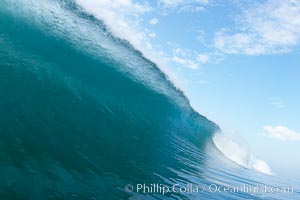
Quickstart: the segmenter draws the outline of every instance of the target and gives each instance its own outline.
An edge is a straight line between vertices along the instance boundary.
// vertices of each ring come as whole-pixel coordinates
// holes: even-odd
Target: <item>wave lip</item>
[[[259,172],[269,175],[273,175],[273,174],[270,168],[266,162],[262,160],[257,159],[250,153],[251,152],[228,136],[222,133],[216,133],[213,137],[213,141],[216,147],[224,156],[232,161],[237,164],[241,166],[249,169],[253,169]]]

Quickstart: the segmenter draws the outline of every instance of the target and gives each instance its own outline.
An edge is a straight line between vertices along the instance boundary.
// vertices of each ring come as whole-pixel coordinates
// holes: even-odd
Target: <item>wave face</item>
[[[1,0],[0,5],[0,106],[0,199],[112,199],[196,199],[202,197],[209,199],[241,199],[246,198],[259,199],[264,197],[245,193],[230,193],[226,194],[203,191],[199,193],[171,193],[163,195],[152,193],[145,194],[135,192],[127,193],[123,187],[128,184],[155,183],[168,185],[193,183],[200,184],[238,185],[242,183],[253,185],[261,179],[265,180],[269,178],[238,166],[225,160],[212,143],[213,134],[220,131],[218,126],[193,110],[186,98],[153,63],[146,59],[128,43],[113,36],[102,22],[85,12],[72,1],[36,0]],[[257,181],[247,178],[246,173],[257,177]]]

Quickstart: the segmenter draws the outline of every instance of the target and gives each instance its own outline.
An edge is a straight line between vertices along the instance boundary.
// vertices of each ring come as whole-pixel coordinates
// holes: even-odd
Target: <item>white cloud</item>
[[[298,133],[295,131],[288,128],[284,126],[278,126],[274,127],[270,126],[265,126],[264,129],[266,132],[266,136],[276,139],[281,140],[300,141],[300,133]]]
[[[209,56],[206,54],[198,54],[198,60],[202,63],[207,63],[209,60]]]
[[[193,13],[203,11],[206,9],[202,6],[189,5],[185,5],[183,6],[179,9],[178,8],[178,13],[182,13],[187,12]]]
[[[236,17],[237,25],[237,29],[235,33],[231,33],[225,29],[217,32],[216,34],[214,43],[216,48],[227,54],[242,54],[255,55],[266,54],[285,53],[291,51],[291,49],[299,43],[300,39],[300,0],[294,0],[284,1],[276,0],[270,0],[261,4],[256,4],[250,8],[243,10],[240,16]]]
[[[203,11],[204,9],[204,7],[202,6],[199,6],[195,7],[194,11],[195,9],[195,12]]]
[[[167,7],[172,7],[177,6],[183,3],[185,1],[181,0],[160,0],[159,3],[160,3]]]
[[[178,48],[173,49],[173,53],[177,54],[181,56],[185,56],[183,57],[187,56],[188,52],[187,54],[187,51],[186,51],[181,48],[177,47]]]
[[[272,105],[277,108],[281,108],[280,109],[287,107],[286,106],[282,101],[280,98],[272,98],[271,101],[271,105]]]
[[[194,70],[196,70],[202,67],[202,64],[206,63],[210,61],[210,55],[205,53],[201,54],[196,51],[194,51],[187,49],[183,48],[177,44],[169,43],[170,44],[168,45],[172,47],[171,52],[172,50],[172,55],[170,59],[172,61],[178,64],[182,67],[188,68]]]
[[[148,34],[150,38],[155,38],[156,37],[156,33],[155,32],[151,32]]]
[[[196,12],[203,11],[205,8],[202,6],[208,5],[210,1],[211,0],[158,0],[160,6],[161,4],[163,8],[168,9],[175,10],[178,12]]]
[[[149,24],[154,25],[155,25],[160,21],[156,18],[152,18],[149,22]]]
[[[174,7],[175,6],[189,4],[194,3],[203,4],[205,5],[209,3],[209,0],[159,0],[159,3],[161,3],[165,5],[166,6]]]
[[[181,67],[186,67],[190,69],[195,70],[199,68],[199,64],[193,60],[191,59],[185,58],[183,57],[173,56],[172,61],[173,61],[181,65],[183,66]]]

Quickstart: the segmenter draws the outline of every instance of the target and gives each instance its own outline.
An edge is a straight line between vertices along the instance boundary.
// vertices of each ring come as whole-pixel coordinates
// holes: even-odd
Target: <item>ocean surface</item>
[[[85,200],[156,199],[300,199],[299,183],[280,179],[274,175],[269,175],[259,172],[265,165],[255,160],[252,168],[240,163],[246,159],[231,158],[237,149],[224,149],[231,141],[213,138],[222,138],[222,132],[218,125],[198,113],[191,107],[187,98],[154,63],[147,59],[129,43],[114,36],[103,22],[89,14],[71,0],[0,0],[0,196],[0,200],[70,200],[81,199]]]

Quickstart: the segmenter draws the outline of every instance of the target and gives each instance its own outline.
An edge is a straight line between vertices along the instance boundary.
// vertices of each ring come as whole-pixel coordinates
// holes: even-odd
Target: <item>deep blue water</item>
[[[153,63],[146,59],[127,42],[114,37],[103,23],[80,9],[73,1],[61,0],[0,0],[0,196],[0,200],[83,199],[241,199],[300,199],[299,191],[294,182],[280,180],[275,176],[266,175],[240,166],[230,161],[217,149],[212,140],[214,134],[221,131],[215,123],[200,115],[191,108],[187,99]],[[225,187],[245,187],[252,188],[258,185],[270,187],[285,186],[293,186],[293,192],[282,192],[224,191]],[[164,188],[165,194],[153,188]],[[146,187],[139,189],[144,183]],[[134,190],[129,193],[126,189]]]

